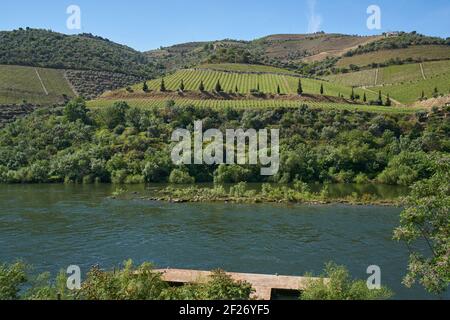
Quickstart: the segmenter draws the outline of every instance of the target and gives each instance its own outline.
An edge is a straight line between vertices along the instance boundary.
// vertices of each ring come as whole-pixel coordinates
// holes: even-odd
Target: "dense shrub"
[[[186,285],[178,287],[170,287],[168,283],[163,281],[160,273],[156,272],[151,264],[145,263],[136,268],[131,260],[124,263],[121,269],[110,271],[105,271],[96,266],[89,271],[79,290],[68,291],[67,286],[67,277],[62,271],[54,280],[48,272],[37,276],[27,274],[28,267],[22,263],[7,265],[0,264],[0,300],[17,300],[21,299],[30,300],[131,300],[248,300],[254,291],[249,283],[240,281],[235,281],[224,272],[219,270],[213,271],[210,277],[203,283]]]
[[[309,280],[306,286],[306,289],[301,292],[301,300],[382,300],[391,298],[393,294],[390,290],[384,287],[378,290],[369,290],[365,281],[359,280],[352,280],[348,271],[345,267],[331,263],[326,265],[325,272],[321,277],[324,278],[328,278],[328,282],[323,279],[315,280]]]
[[[70,182],[83,183],[105,182],[126,183],[151,183],[168,182],[172,176],[172,182],[215,182],[219,183],[262,182],[290,183],[295,181],[312,182],[324,182],[365,183],[369,181],[392,184],[408,185],[433,174],[433,158],[427,159],[430,154],[445,154],[450,152],[450,137],[449,110],[444,108],[434,109],[427,113],[383,115],[348,111],[312,109],[305,105],[295,108],[284,108],[253,110],[226,109],[222,112],[208,108],[184,107],[175,106],[149,110],[132,109],[124,102],[115,103],[103,109],[88,110],[82,100],[76,100],[59,109],[41,109],[0,129],[0,183],[24,183]],[[280,128],[280,171],[273,177],[260,176],[260,166],[238,165],[185,165],[181,174],[171,160],[171,136],[174,129],[182,128],[193,129],[194,120],[203,120],[204,129],[217,128],[223,132],[230,128],[255,129]]]
[[[171,173],[169,178],[169,182],[173,184],[191,184],[195,183],[195,178],[191,177],[188,172],[185,171],[180,169],[174,169]]]

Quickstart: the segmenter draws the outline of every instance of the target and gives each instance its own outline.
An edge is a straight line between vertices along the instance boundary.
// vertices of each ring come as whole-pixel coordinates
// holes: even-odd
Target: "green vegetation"
[[[8,125],[0,131],[0,182],[14,183],[25,182],[71,182],[82,183],[105,182],[122,183],[167,182],[173,170],[177,169],[187,173],[198,182],[212,182],[215,178],[225,182],[265,182],[288,183],[293,181],[346,183],[361,180],[361,174],[365,175],[367,180],[395,184],[410,184],[433,175],[433,162],[450,150],[449,134],[448,109],[434,109],[430,113],[380,115],[357,111],[316,109],[305,106],[291,108],[251,109],[226,108],[219,110],[189,106],[181,107],[174,104],[162,108],[142,109],[131,107],[124,102],[111,104],[101,109],[86,110],[82,101],[78,100],[61,109],[41,109],[29,116]],[[170,158],[171,133],[178,128],[190,128],[195,120],[204,120],[204,129],[217,128],[224,132],[226,128],[281,128],[281,157],[280,170],[276,176],[270,177],[261,176],[259,166],[241,166],[237,175],[233,166],[199,165],[174,166]],[[173,175],[175,182],[184,182],[188,176],[177,173]]]
[[[450,202],[450,159],[448,156],[435,163],[434,174],[431,178],[417,182],[412,188],[412,192],[405,200],[405,209],[401,215],[401,223],[395,232],[395,239],[406,242],[411,251],[407,277],[403,280],[406,286],[410,287],[417,281],[431,293],[440,294],[448,290],[450,282],[450,259],[449,255],[450,241],[450,226],[449,222]],[[414,250],[413,244],[422,240],[428,244],[429,252],[418,252]]]
[[[369,69],[361,71],[349,73],[342,73],[328,76],[324,77],[327,81],[345,86],[371,86],[375,85],[376,73],[376,69]]]
[[[296,203],[313,204],[344,203],[354,205],[397,205],[400,203],[399,199],[385,199],[369,194],[365,194],[359,195],[355,193],[347,196],[335,197],[330,195],[328,185],[325,185],[319,192],[312,192],[307,184],[300,181],[295,181],[291,184],[281,186],[268,183],[262,185],[260,190],[249,187],[246,182],[238,182],[246,179],[250,179],[252,174],[250,170],[237,166],[219,166],[215,173],[214,177],[215,187],[209,187],[188,186],[180,187],[167,187],[153,192],[144,198],[150,200],[157,201],[183,203],[192,202],[200,202],[211,203],[215,202],[250,203]],[[368,179],[363,173],[354,178],[356,183],[369,183]],[[125,192],[118,195],[113,195],[114,198],[128,198],[131,196]],[[236,183],[227,190],[226,186],[231,183]]]
[[[406,48],[413,46],[435,45],[450,46],[450,41],[441,38],[435,37],[431,37],[420,34],[416,32],[407,33],[403,32],[399,32],[398,35],[386,37],[359,47],[346,53],[345,56],[350,57],[352,56],[370,52],[388,50]]]
[[[371,87],[375,85],[401,84],[405,84],[424,80],[421,70],[420,64],[410,64],[398,65],[381,68],[378,71],[378,77],[376,74],[376,69],[371,69],[348,73],[342,73],[325,77],[325,79],[331,82],[347,86],[366,86]],[[428,80],[436,76],[450,73],[450,60],[445,60],[443,61],[423,62],[424,75]]]
[[[149,300],[196,300],[200,301],[213,300],[251,300],[255,291],[249,282],[241,281],[236,281],[224,272],[220,270],[212,271],[210,277],[199,283],[172,287],[162,279],[162,275],[154,270],[152,264],[144,263],[136,268],[131,260],[124,262],[121,268],[110,271],[101,270],[98,266],[92,268],[87,274],[79,289],[69,290],[67,286],[67,275],[62,271],[53,279],[50,273],[35,275],[30,272],[31,268],[21,262],[13,264],[0,264],[0,300],[67,300],[100,301],[110,300],[114,301]],[[393,294],[390,290],[384,287],[378,290],[369,290],[363,280],[352,280],[346,268],[331,263],[326,266],[324,277],[329,279],[315,279],[308,282],[305,289],[299,292],[300,299],[305,300],[378,300],[391,298]]]
[[[237,86],[240,94],[249,94],[259,86],[261,92],[273,94],[277,94],[278,85],[282,94],[297,94],[299,78],[294,76],[274,74],[251,74],[224,72],[209,70],[193,70],[189,69],[178,71],[164,78],[166,89],[172,91],[178,90],[181,81],[183,79],[186,91],[198,91],[201,84],[203,81],[205,91],[211,92],[215,90],[217,82],[220,82],[222,90],[227,93],[233,93]],[[351,92],[351,88],[336,84],[308,78],[301,78],[303,92],[307,94],[319,94],[322,85],[327,95],[336,97],[340,93],[349,98]],[[152,90],[158,90],[161,83],[160,79],[148,81],[148,87]],[[132,89],[136,92],[142,92],[142,84],[136,84]],[[364,90],[358,89],[356,91],[362,96]]]
[[[208,69],[218,71],[240,72],[245,73],[268,73],[285,74],[296,75],[296,73],[292,71],[285,69],[275,67],[271,66],[261,65],[241,64],[229,63],[222,63],[220,64],[203,64],[197,67],[203,69]]]
[[[103,271],[98,267],[94,267],[88,272],[85,280],[82,284],[80,289],[71,291],[66,288],[67,278],[63,271],[53,280],[48,272],[37,276],[28,274],[29,267],[22,263],[18,263],[10,265],[0,264],[0,300],[134,300],[249,300],[251,295],[254,291],[249,283],[234,280],[221,270],[213,271],[210,277],[205,283],[184,285],[179,287],[171,287],[162,280],[160,273],[156,272],[151,264],[145,263],[138,267],[133,266],[132,261],[126,261],[119,270],[109,271]]]
[[[67,80],[64,78],[63,71],[52,69],[37,68],[17,66],[0,65],[0,104],[21,104],[25,101],[29,103],[40,104],[53,104],[64,103],[67,99],[75,96]]]
[[[334,65],[338,57],[351,48],[366,44],[380,37],[365,37],[336,34],[317,33],[313,35],[309,34],[273,35],[251,41],[238,41],[229,39],[211,42],[198,42],[181,44],[152,51],[145,53],[152,59],[156,60],[168,70],[172,71],[184,68],[192,68],[204,65],[213,65],[213,69],[218,64],[227,64],[235,71],[243,71],[235,64],[248,64],[259,65],[251,68],[256,71],[265,69],[269,72],[276,71],[270,67],[283,69],[284,74],[286,69],[305,75],[316,75]]]
[[[326,265],[324,274],[317,280],[312,279],[307,282],[306,289],[302,291],[300,298],[302,300],[387,300],[393,296],[393,292],[389,289],[385,287],[375,290],[368,289],[366,282],[362,280],[352,280],[348,271],[345,267],[330,263]]]
[[[438,75],[425,80],[407,83],[402,83],[391,85],[384,86],[380,89],[382,89],[383,94],[389,94],[393,98],[405,104],[410,104],[415,102],[421,98],[423,91],[426,98],[432,98],[435,94],[435,89],[438,88],[438,94],[446,95],[450,93],[450,73],[445,73],[447,74]],[[380,87],[374,87],[372,88],[367,88],[370,90],[379,90]]]
[[[106,39],[89,34],[73,35],[66,35],[50,31],[38,29],[27,29],[16,30],[9,32],[0,32],[0,64],[33,66],[62,69],[91,70],[115,72],[143,76],[148,76],[155,73],[157,67],[151,63],[145,55],[128,47],[114,43]]]
[[[316,102],[289,100],[266,99],[238,100],[197,100],[185,98],[164,99],[164,98],[128,98],[124,100],[131,106],[145,110],[147,109],[164,108],[170,105],[175,105],[183,107],[193,106],[199,108],[209,108],[217,110],[232,109],[269,109],[280,108],[296,108],[303,105],[306,105],[311,108],[354,111],[364,111],[373,113],[394,114],[413,114],[425,110],[420,108],[406,107],[392,107],[380,106],[362,105],[345,103],[323,102]],[[90,108],[95,109],[100,109],[125,99],[98,99],[87,103]]]
[[[442,60],[450,58],[450,46],[436,45],[425,45],[421,46],[412,46],[407,48],[401,49],[379,50],[381,51],[370,52],[347,57],[344,57],[337,62],[336,67],[345,68],[349,68],[352,64],[360,67],[369,66],[375,64],[384,64],[395,63],[395,61],[412,61]]]

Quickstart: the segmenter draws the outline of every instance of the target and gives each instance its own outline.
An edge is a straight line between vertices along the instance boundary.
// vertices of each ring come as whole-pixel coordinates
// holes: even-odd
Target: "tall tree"
[[[449,253],[450,243],[450,225],[449,221],[450,201],[450,156],[438,156],[434,160],[435,174],[429,179],[420,181],[413,186],[408,197],[404,201],[404,210],[401,214],[400,226],[395,230],[394,239],[406,242],[411,252],[407,276],[404,278],[404,283],[407,287],[411,287],[417,281],[430,292],[436,294],[444,293],[448,289],[450,282],[450,257]],[[427,244],[429,252],[415,250],[414,244],[419,242]]]
[[[387,106],[391,106],[392,104],[389,94],[387,94],[387,96],[385,104]]]
[[[320,89],[320,94],[323,95],[324,93],[324,87],[322,83]]]
[[[165,82],[164,77],[161,81],[160,87],[160,91],[163,92],[167,91],[166,90]]]
[[[301,79],[299,79],[298,84],[297,93],[298,95],[302,95],[303,93],[303,91]]]
[[[220,80],[218,80],[215,87],[215,91],[218,92],[218,93],[223,91],[220,83]]]
[[[203,79],[200,83],[199,87],[199,91],[204,92],[205,91],[205,87],[203,81]]]
[[[279,84],[277,87],[277,94],[280,95],[281,94],[281,90]]]
[[[351,96],[350,94],[350,98],[353,102],[355,100],[355,96],[354,89],[352,86]]]
[[[365,103],[367,102],[367,98],[366,93],[364,93],[363,100],[364,104]]]
[[[378,103],[381,105],[383,105],[382,93],[381,90],[379,92]]]
[[[179,91],[184,91],[185,89],[185,87],[183,79],[182,78],[180,85],[179,89],[181,90]]]
[[[149,90],[149,88],[146,81],[144,81],[143,86],[143,90],[144,92],[148,92]]]

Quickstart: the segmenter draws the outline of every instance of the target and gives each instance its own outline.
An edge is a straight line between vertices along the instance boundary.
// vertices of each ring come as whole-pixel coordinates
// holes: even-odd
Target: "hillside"
[[[156,108],[168,106],[188,106],[207,107],[220,109],[235,108],[261,108],[292,107],[307,104],[312,107],[331,109],[350,110],[364,110],[372,112],[391,113],[412,113],[424,109],[400,106],[400,103],[391,97],[391,105],[385,105],[388,101],[386,93],[381,94],[383,105],[380,106],[378,89],[354,88],[322,80],[307,78],[302,78],[297,75],[265,72],[252,73],[247,71],[221,71],[209,69],[184,69],[171,74],[164,78],[150,80],[133,86],[103,94],[100,98],[89,102],[90,107],[106,107],[115,102],[124,101],[130,105],[141,108]],[[231,66],[227,65],[221,66],[213,65],[217,69],[221,68],[234,70],[241,69],[241,65]],[[297,92],[299,81],[301,81],[303,92],[300,96]],[[216,91],[219,83],[221,91]],[[203,81],[203,90],[200,89]],[[354,96],[352,101],[352,91]]]
[[[356,72],[327,76],[323,78],[334,83],[347,86],[362,87],[370,87],[367,89],[378,92],[380,90],[385,94],[389,94],[391,98],[395,99],[404,104],[412,104],[422,97],[422,91],[425,98],[430,98],[437,95],[448,94],[450,89],[450,60],[437,61],[411,64],[389,66],[389,67],[369,69]],[[438,92],[434,92],[437,88]]]
[[[229,72],[213,70],[199,69],[184,69],[176,72],[164,78],[165,88],[169,91],[176,91],[180,89],[181,83],[185,86],[183,91],[195,91],[199,92],[201,82],[203,82],[205,92],[212,92],[216,90],[216,85],[219,83],[224,93],[230,93],[242,95],[254,95],[258,96],[258,93],[265,94],[277,94],[279,86],[281,95],[297,95],[297,90],[300,79],[304,94],[311,94],[320,95],[321,86],[323,85],[324,95],[337,97],[340,94],[350,98],[352,88],[329,82],[306,78],[299,78],[298,76],[269,73],[265,73],[255,74],[243,72]],[[149,90],[158,91],[160,90],[162,79],[155,79],[147,82]],[[142,92],[143,84],[142,83],[132,86],[133,93]],[[363,95],[364,91],[359,89],[355,92]]]
[[[67,35],[46,30],[28,28],[11,31],[0,32],[0,64],[33,66],[50,68],[104,71],[142,76],[149,76],[155,72],[155,68],[147,56],[135,50],[100,37],[93,36],[89,34],[73,35]]]
[[[25,102],[42,105],[62,103],[68,99],[76,96],[69,83],[66,79],[62,70],[17,66],[0,65],[0,104],[21,104]]]
[[[380,36],[368,37],[333,34],[319,33],[315,34],[296,34],[272,35],[251,41],[220,40],[220,41],[187,43],[146,52],[147,56],[156,60],[170,70],[192,67],[199,64],[208,63],[251,63],[298,70],[304,62],[319,62],[329,57],[339,57],[345,53],[359,46],[378,40]]]
[[[385,65],[394,60],[415,62],[421,61],[450,59],[450,46],[428,45],[422,45],[420,46],[413,46],[406,48],[375,51],[362,54],[344,57],[337,62],[335,66],[342,68],[349,68],[349,66],[354,65],[361,67],[370,66],[376,64],[381,65]]]
[[[339,57],[348,51],[353,49],[359,46],[368,44],[379,39],[379,36],[366,37],[338,34],[332,34],[318,33],[316,34],[294,35],[273,35],[262,38],[253,42],[255,45],[259,45],[263,47],[268,59],[275,59],[290,63],[295,61],[314,62],[323,60],[327,57]]]
[[[450,93],[450,73],[445,73],[439,75],[433,76],[425,80],[406,83],[399,83],[391,85],[387,85],[382,87],[367,88],[374,90],[381,90],[385,94],[391,94],[389,95],[405,104],[412,104],[417,101],[422,97],[422,91],[425,98],[432,98],[433,96],[446,95]]]
[[[225,106],[237,100],[240,107],[251,106],[279,106],[305,101],[311,103],[345,105],[386,103],[388,93],[394,105],[415,103],[420,96],[430,97],[447,93],[447,76],[450,71],[450,47],[447,40],[419,35],[415,33],[401,33],[394,37],[380,36],[367,37],[352,35],[318,33],[312,34],[284,34],[272,35],[251,41],[241,41],[228,39],[208,42],[191,42],[142,53],[130,48],[90,34],[67,35],[45,30],[27,28],[8,32],[0,32],[0,63],[1,67],[0,104],[27,103],[45,105],[58,104],[73,96],[81,96],[87,99],[110,99],[144,100],[146,105],[159,105],[168,100],[175,100],[180,103],[204,104]],[[302,83],[303,96],[297,93],[299,78]],[[159,94],[162,80],[163,74],[166,91]],[[148,92],[143,92],[143,81],[147,79]],[[222,90],[218,94],[214,93],[219,82]],[[200,92],[200,84],[203,80],[203,88]],[[378,99],[382,90],[382,102]]]
[[[420,63],[416,63],[400,65],[395,65],[387,67],[370,69],[349,73],[344,73],[323,77],[331,82],[337,83],[342,85],[359,87],[362,86],[372,86],[392,84],[409,82],[425,80],[438,75],[446,73],[450,73],[450,60],[443,60],[441,61],[425,62],[421,64]]]

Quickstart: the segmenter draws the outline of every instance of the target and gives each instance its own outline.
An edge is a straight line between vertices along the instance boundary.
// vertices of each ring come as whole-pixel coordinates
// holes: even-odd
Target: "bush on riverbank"
[[[179,287],[171,287],[161,279],[161,274],[155,271],[151,264],[145,263],[136,268],[131,261],[126,261],[121,269],[110,272],[104,271],[97,267],[93,267],[88,273],[79,290],[71,291],[67,289],[67,276],[61,272],[53,281],[48,273],[35,276],[28,274],[29,267],[22,263],[18,263],[10,265],[0,265],[0,300],[123,300],[248,300],[254,291],[249,283],[233,280],[221,270],[213,271],[208,282],[201,284],[192,284]]]
[[[155,271],[150,263],[145,263],[136,268],[131,261],[126,261],[121,269],[110,271],[105,271],[96,266],[89,271],[80,289],[71,291],[67,287],[67,276],[62,272],[53,280],[48,272],[34,277],[28,273],[31,268],[22,263],[8,264],[0,264],[0,300],[146,300],[250,300],[254,290],[250,284],[244,281],[235,281],[224,272],[219,270],[213,271],[208,281],[204,283],[189,284],[178,287],[172,287],[162,280],[161,274]],[[352,280],[346,268],[332,264],[327,264],[323,277],[328,280],[316,279],[309,280],[305,289],[298,293],[302,300],[365,300],[388,299],[392,296],[392,292],[384,286],[379,290],[369,290],[364,280]]]
[[[449,108],[434,109],[427,114],[419,113],[415,115],[396,114],[382,115],[358,111],[320,110],[301,106],[297,108],[275,108],[245,110],[229,109],[220,112],[211,108],[181,107],[175,106],[145,110],[131,108],[124,103],[117,103],[107,108],[91,110],[87,109],[82,100],[75,100],[64,109],[41,109],[26,117],[8,125],[0,131],[0,183],[49,183],[53,182],[82,183],[111,182],[121,184],[172,182],[180,183],[203,182],[229,183],[250,182],[290,183],[294,181],[330,183],[366,183],[371,181],[391,184],[408,185],[433,175],[432,163],[443,154],[450,153],[450,123]],[[192,129],[194,120],[203,120],[204,130],[216,128],[223,132],[229,128],[257,129],[268,128],[280,129],[280,171],[273,177],[260,176],[260,166],[193,165],[175,166],[171,160],[171,135],[174,130],[180,128]]]
[[[330,263],[326,265],[324,273],[319,280],[309,280],[300,297],[301,300],[387,300],[393,296],[393,292],[389,289],[385,287],[372,290],[368,288],[366,281],[360,280],[352,280],[348,271],[345,267]]]
[[[222,185],[216,185],[212,188],[195,186],[187,187],[167,187],[156,191],[152,191],[152,194],[143,198],[148,200],[172,202],[180,203],[185,202],[223,202],[246,203],[294,203],[323,204],[332,202],[336,202],[352,204],[367,204],[382,205],[386,204],[393,205],[399,204],[399,200],[393,199],[380,199],[373,195],[367,194],[359,195],[355,193],[344,197],[331,197],[329,191],[328,185],[326,185],[318,192],[311,192],[308,185],[301,182],[297,182],[292,186],[283,185],[277,186],[270,184],[263,184],[260,190],[250,189],[245,182],[241,182],[230,187],[228,191]],[[129,197],[128,193],[124,192],[119,195],[124,198]]]

